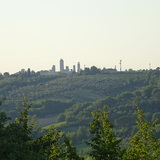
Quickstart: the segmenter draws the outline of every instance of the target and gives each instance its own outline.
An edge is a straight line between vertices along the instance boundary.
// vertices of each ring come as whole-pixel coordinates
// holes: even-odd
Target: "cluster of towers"
[[[79,73],[81,69],[80,68],[80,62],[77,63],[77,71],[76,68],[76,64],[75,66],[74,64],[72,69],[69,69],[69,66],[64,67],[64,60],[62,59],[60,59],[60,67],[59,65],[60,71],[58,72],[63,73],[67,73],[68,74],[74,72],[75,72]],[[53,65],[51,70],[47,71],[46,70],[44,71],[45,70],[39,72],[41,73],[39,74],[44,75],[53,75],[57,73],[56,71],[56,67],[57,66]]]
[[[60,72],[64,73],[75,72],[76,72],[76,66],[74,65],[73,64],[73,69],[69,70],[69,66],[66,66],[66,68],[64,68],[64,60],[62,59],[60,59]],[[80,64],[78,61],[77,65],[77,71],[79,74],[80,70]]]

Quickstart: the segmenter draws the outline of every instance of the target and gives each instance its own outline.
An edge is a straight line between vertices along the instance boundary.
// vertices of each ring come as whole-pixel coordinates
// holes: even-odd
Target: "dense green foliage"
[[[137,117],[138,115],[138,119],[136,122],[138,126],[138,130],[135,134],[131,139],[130,141],[131,149],[130,147],[127,151],[127,159],[130,159],[149,160],[153,159],[156,160],[160,159],[160,139],[156,138],[154,134],[155,130],[155,127],[158,122],[158,119],[157,119],[152,122],[148,122],[144,115],[144,113],[142,110],[138,110]]]
[[[78,74],[66,75],[45,76],[41,76],[37,74],[35,74],[28,76],[24,74],[4,76],[0,79],[0,94],[1,98],[6,97],[6,101],[4,105],[3,110],[6,112],[10,111],[10,116],[14,116],[16,113],[15,106],[20,105],[22,100],[24,96],[28,97],[28,100],[33,102],[37,104],[41,103],[47,100],[60,101],[72,101],[77,102],[81,101],[90,102],[103,98],[107,96],[114,96],[121,93],[125,91],[132,91],[139,87],[145,86],[147,81],[146,74],[142,72],[142,73],[136,72],[138,73],[127,73],[107,74],[85,75]],[[47,107],[45,106],[44,108],[40,107],[38,111],[42,110]],[[43,113],[46,115],[49,113]],[[37,110],[34,111],[37,113]]]
[[[20,114],[19,118],[16,118],[12,123],[12,121],[5,125],[5,123],[11,118],[8,118],[4,112],[1,112],[0,117],[0,148],[1,148],[0,152],[0,156],[2,160],[46,160],[46,159],[51,160],[58,159],[65,160],[63,159],[70,160],[79,159],[79,160],[83,159],[78,156],[76,152],[76,148],[72,146],[71,147],[71,143],[66,136],[62,134],[62,132],[57,131],[53,126],[47,133],[36,139],[33,139],[32,135],[34,123],[29,124],[28,113],[29,109],[32,106],[27,104],[26,100],[24,100],[23,108],[24,109],[20,110]],[[64,141],[63,143],[59,142],[61,141],[59,140]]]
[[[98,110],[97,111],[92,113],[93,118],[93,122],[91,123],[89,123],[90,129],[90,133],[94,135],[93,136],[87,144],[92,148],[90,155],[91,156],[95,158],[95,160],[104,160],[117,159],[115,160],[121,159],[123,153],[119,145],[120,144],[120,140],[117,139],[113,131],[113,125],[109,122],[109,118],[108,114],[105,110],[105,107],[102,111]]]
[[[0,155],[1,159],[6,160],[19,160],[23,159],[38,160],[82,160],[86,158],[84,158],[79,156],[75,147],[71,145],[71,141],[67,138],[65,134],[57,130],[52,126],[50,130],[46,133],[40,137],[33,139],[32,135],[34,123],[29,123],[29,119],[28,112],[31,107],[31,104],[27,104],[26,100],[24,100],[23,109],[19,111],[20,116],[13,121],[7,123],[8,118],[4,112],[0,112],[0,148],[1,146]],[[137,160],[135,159],[144,160],[151,160],[149,159],[159,160],[160,156],[160,139],[156,138],[154,134],[157,120],[151,123],[146,119],[142,110],[137,109],[137,115],[138,119],[137,122],[138,126],[138,130],[135,134],[130,141],[130,147],[125,150],[122,149],[120,145],[121,140],[118,140],[114,132],[112,123],[109,122],[109,117],[108,113],[105,108],[101,110],[98,109],[94,112],[92,112],[93,119],[90,124],[90,132],[92,136],[87,143],[90,147],[90,157],[86,159],[100,160]]]
[[[155,96],[155,92],[158,88],[158,86],[153,85],[155,86],[148,86],[134,92],[125,92],[115,97],[107,97],[96,101],[92,103],[78,103],[69,108],[65,110],[65,112],[60,114],[58,117],[59,123],[60,122],[67,122],[66,126],[67,127],[63,126],[59,128],[65,131],[66,131],[75,144],[79,144],[81,138],[83,141],[84,137],[84,136],[81,137],[77,136],[77,131],[80,126],[84,126],[88,127],[88,123],[90,122],[92,118],[90,114],[92,111],[98,109],[96,108],[101,108],[105,105],[110,106],[109,111],[110,117],[110,121],[114,124],[116,131],[116,135],[124,139],[124,143],[129,140],[130,137],[136,132],[137,128],[136,124],[134,123],[136,118],[136,106],[138,105],[139,108],[145,111],[147,119],[150,120],[155,119],[160,117],[160,99],[156,97]],[[160,126],[157,126],[157,135],[160,139]],[[146,97],[146,96],[147,91],[148,92],[148,97]],[[59,117],[63,117],[61,120]],[[72,129],[74,126],[75,130]],[[150,88],[149,92],[148,91],[149,87]],[[86,140],[88,137],[85,138]],[[86,130],[87,132],[87,127]]]

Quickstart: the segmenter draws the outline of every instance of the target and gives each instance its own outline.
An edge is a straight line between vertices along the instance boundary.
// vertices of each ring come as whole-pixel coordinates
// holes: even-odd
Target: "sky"
[[[149,69],[149,66],[154,69],[160,66],[160,10],[160,0],[26,0],[0,0],[0,72],[2,73],[6,72],[15,73],[19,71],[23,68],[27,70],[29,68],[34,71],[47,70],[51,69],[52,65],[56,65],[56,70],[59,71],[59,61],[62,57],[65,66],[69,66],[70,69],[80,61],[81,68],[95,66],[98,68],[117,68],[118,71],[120,67],[119,63],[122,59],[122,70],[130,69],[131,68],[135,70],[144,69]]]

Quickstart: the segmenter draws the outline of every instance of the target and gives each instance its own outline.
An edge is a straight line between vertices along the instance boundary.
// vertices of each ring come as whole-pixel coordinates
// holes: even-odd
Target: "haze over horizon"
[[[41,0],[30,0],[26,1],[14,0],[8,0],[6,1],[0,1],[0,56],[1,60],[0,67],[0,72],[7,72],[14,73],[19,71],[23,68],[26,69],[30,68],[35,71],[48,70],[54,65],[56,65],[56,70],[59,70],[59,61],[61,57],[64,60],[65,64],[71,68],[79,62],[81,63],[81,68],[95,66],[99,68],[115,68],[115,64],[119,70],[119,61],[122,60],[122,70],[129,69],[131,68],[136,70],[141,69],[149,69],[149,63],[152,69],[159,67],[160,45],[160,23],[159,19],[160,15],[160,0],[136,0],[132,1],[124,0],[119,1],[119,0],[110,1],[104,0],[99,1],[97,0],[61,0],[57,1],[53,0],[49,0],[45,1]]]

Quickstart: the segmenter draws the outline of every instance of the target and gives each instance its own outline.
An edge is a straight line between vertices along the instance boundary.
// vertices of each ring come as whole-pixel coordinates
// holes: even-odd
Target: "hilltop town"
[[[80,73],[81,69],[80,66],[80,62],[77,63],[77,70],[76,68],[76,64],[75,66],[74,64],[72,69],[69,69],[69,66],[64,66],[64,60],[62,59],[60,59],[59,65],[60,71],[59,71],[61,73],[65,73],[69,74],[75,72]],[[57,70],[56,72],[56,67],[54,64],[51,69],[52,70],[44,70],[40,71],[40,74],[43,75],[53,75],[57,73],[58,73],[58,72]]]

